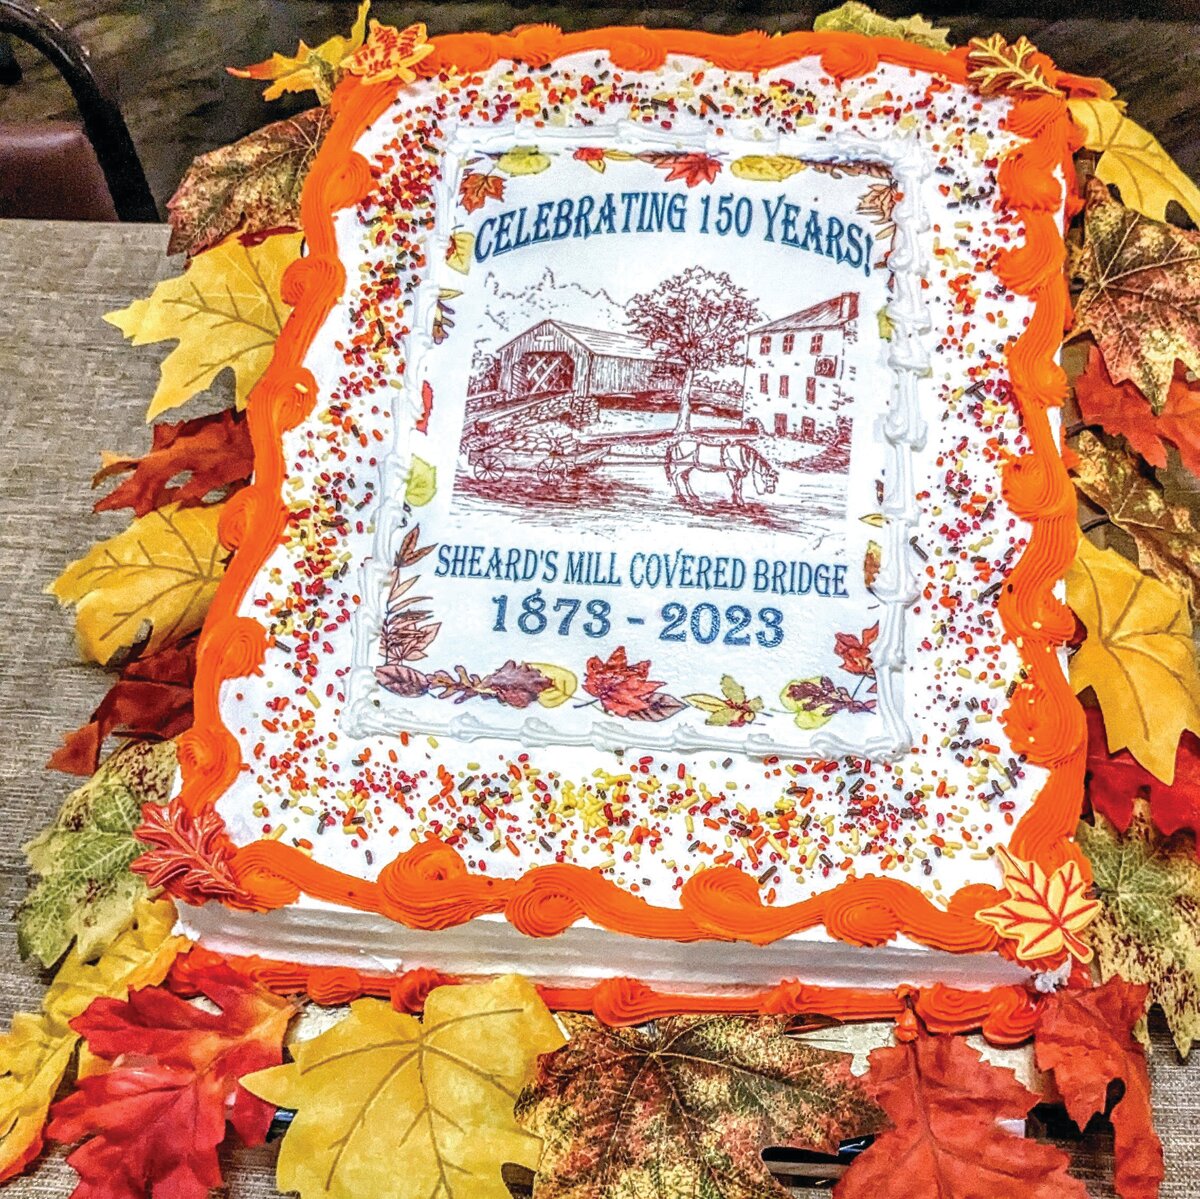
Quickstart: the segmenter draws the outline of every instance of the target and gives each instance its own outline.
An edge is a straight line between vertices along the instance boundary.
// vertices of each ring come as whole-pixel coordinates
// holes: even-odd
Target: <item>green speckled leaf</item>
[[[167,801],[175,774],[176,762],[174,742],[132,744],[106,759],[94,776],[67,797],[54,823],[24,847],[31,869],[41,876],[17,912],[19,949],[23,957],[36,957],[50,967],[77,938],[80,954],[86,959],[103,950],[131,922],[135,901],[148,893],[144,883],[127,868],[144,849],[131,835],[140,822],[143,803]]]

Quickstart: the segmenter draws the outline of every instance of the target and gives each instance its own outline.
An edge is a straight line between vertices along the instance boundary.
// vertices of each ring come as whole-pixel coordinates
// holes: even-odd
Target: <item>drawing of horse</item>
[[[703,437],[695,435],[684,435],[673,441],[667,449],[665,464],[667,478],[679,499],[700,502],[688,479],[692,471],[725,473],[729,479],[734,507],[744,507],[743,486],[748,475],[759,493],[774,493],[778,482],[778,472],[759,451],[744,442]]]

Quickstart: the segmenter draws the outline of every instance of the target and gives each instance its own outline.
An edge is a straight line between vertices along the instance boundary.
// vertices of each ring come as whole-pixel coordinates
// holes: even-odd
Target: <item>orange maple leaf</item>
[[[417,76],[411,68],[433,52],[434,45],[426,40],[426,25],[417,22],[400,31],[371,19],[366,42],[344,63],[347,71],[372,83],[377,83],[396,79],[403,83],[412,82]]]
[[[994,929],[1003,937],[1017,941],[1016,956],[1023,961],[1055,957],[1065,952],[1082,962],[1091,961],[1093,949],[1078,935],[1100,911],[1100,903],[1086,897],[1087,885],[1077,863],[1069,860],[1048,876],[1039,864],[1018,859],[1002,847],[997,847],[997,854],[1002,864],[1008,897],[997,905],[977,912],[976,918]]]
[[[498,175],[469,171],[464,173],[460,184],[459,195],[462,207],[469,212],[482,208],[489,199],[502,199],[504,195],[504,178]]]

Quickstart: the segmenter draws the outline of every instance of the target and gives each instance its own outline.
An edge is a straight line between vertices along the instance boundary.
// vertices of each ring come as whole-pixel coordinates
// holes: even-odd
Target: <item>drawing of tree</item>
[[[746,332],[759,316],[755,301],[726,274],[693,266],[665,280],[653,290],[634,295],[626,307],[626,320],[630,332],[685,367],[676,431],[683,432],[690,430],[692,385],[698,371],[745,363],[743,345]]]

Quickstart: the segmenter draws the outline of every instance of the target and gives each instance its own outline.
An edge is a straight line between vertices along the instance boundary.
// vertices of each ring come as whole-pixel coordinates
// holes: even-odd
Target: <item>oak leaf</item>
[[[814,32],[837,31],[858,33],[868,37],[884,37],[897,39],[938,50],[950,50],[948,38],[949,28],[936,27],[920,14],[903,18],[894,19],[881,15],[859,0],[847,0],[837,8],[817,16],[813,23]]]
[[[962,1037],[921,1033],[914,1042],[872,1050],[863,1084],[885,1110],[891,1125],[853,1163],[833,1191],[835,1199],[874,1199],[897,1194],[948,1199],[1088,1199],[1084,1185],[1066,1173],[1069,1160],[1058,1148],[1006,1132],[998,1121],[1023,1119],[1040,1098],[1025,1088],[1010,1070],[987,1065]]]
[[[1154,832],[1143,804],[1136,804],[1130,821],[1121,835],[1103,817],[1097,816],[1094,824],[1080,823],[1076,838],[1089,859],[1101,911],[1090,932],[1101,976],[1105,981],[1117,977],[1148,987],[1149,1000],[1162,1008],[1180,1054],[1186,1056],[1200,1033],[1200,866],[1195,859],[1193,845],[1187,837],[1162,838]]]
[[[1017,859],[1002,846],[996,851],[1003,870],[1003,884],[1008,893],[1005,899],[992,907],[978,911],[975,917],[1006,938],[1016,941],[1016,955],[1021,960],[1055,959],[1066,952],[1083,963],[1092,960],[1092,948],[1079,934],[1098,915],[1099,903],[1087,897],[1087,884],[1077,862],[1068,860],[1047,876],[1040,864]]]
[[[191,726],[193,717],[193,686],[198,635],[193,633],[174,643],[126,663],[86,724],[64,735],[63,742],[47,762],[48,768],[78,775],[90,775],[98,769],[104,742],[112,735],[159,741],[174,738]]]
[[[274,230],[299,227],[302,186],[333,119],[328,107],[318,107],[270,124],[233,143],[201,155],[193,161],[167,206],[171,230],[168,252],[195,256],[236,232],[243,238]]]
[[[1200,386],[1188,381],[1185,371],[1177,365],[1160,412],[1156,414],[1143,394],[1132,382],[1113,383],[1098,350],[1093,346],[1089,350],[1086,368],[1074,381],[1074,393],[1085,423],[1100,425],[1107,432],[1124,436],[1132,448],[1156,468],[1167,467],[1168,459],[1164,440],[1175,445],[1185,469],[1200,477]]]
[[[1192,372],[1200,372],[1200,309],[1193,300],[1200,287],[1200,236],[1148,218],[1112,200],[1105,185],[1094,178],[1088,184],[1083,245],[1072,255],[1072,272],[1083,284],[1075,309],[1074,333],[1090,332],[1096,340],[1113,382],[1132,381],[1150,402],[1155,412],[1162,411],[1178,359]]]
[[[966,59],[968,78],[984,96],[1003,94],[1058,94],[1058,89],[1050,83],[1045,73],[1048,61],[1023,35],[1010,45],[998,32],[985,38],[974,38],[969,41]]]
[[[1109,447],[1096,435],[1086,430],[1078,438],[1074,471],[1076,485],[1090,501],[1105,511],[1115,524],[1130,534],[1136,544],[1141,567],[1185,596],[1192,611],[1200,610],[1200,530],[1196,529],[1187,507],[1168,504],[1162,488],[1141,472],[1137,459],[1122,449]]]
[[[224,822],[215,810],[207,808],[194,815],[175,798],[164,806],[146,806],[134,833],[144,851],[130,867],[152,887],[168,889],[171,894],[197,905],[212,899],[220,901],[246,900],[247,896],[234,877],[230,865],[234,851],[226,836]]]
[[[328,103],[335,85],[345,67],[346,61],[363,45],[370,0],[361,0],[350,34],[333,36],[314,48],[308,46],[301,40],[295,55],[289,56],[276,52],[267,60],[242,68],[227,68],[228,73],[236,77],[272,81],[262,94],[269,102],[285,94],[313,90],[322,104]]]
[[[540,1151],[536,1138],[519,1128],[513,1118],[513,1102],[539,1055],[559,1047],[564,1039],[530,981],[505,975],[489,983],[439,987],[427,997],[422,1021],[371,998],[354,1002],[348,1016],[318,1037],[292,1045],[293,1062],[242,1079],[247,1090],[278,1106],[297,1110],[278,1155],[277,1184],[282,1191],[299,1191],[302,1199],[367,1199],[385,1195],[401,1199],[509,1199],[500,1171],[506,1161],[535,1168]]]
[[[100,995],[123,996],[129,988],[154,984],[163,979],[186,940],[171,935],[175,917],[173,905],[142,900],[134,907],[132,924],[93,962],[73,948],[45,993],[40,1014],[16,1013],[10,1032],[0,1037],[0,1181],[18,1173],[40,1153],[47,1113],[58,1086],[73,1057],[78,1035],[69,1025]]]
[[[833,1153],[842,1140],[875,1130],[880,1116],[850,1072],[850,1057],[813,1048],[786,1036],[787,1018],[723,1016],[671,1017],[642,1028],[609,1028],[588,1016],[561,1014],[571,1036],[565,1047],[539,1061],[537,1076],[516,1103],[517,1121],[545,1142],[533,1192],[542,1199],[613,1199],[670,1194],[678,1199],[781,1199],[787,1192],[772,1179],[760,1155],[768,1146],[789,1146]]]
[[[90,660],[106,664],[134,653],[153,653],[200,627],[225,567],[226,552],[218,540],[217,529],[223,505],[183,508],[173,503],[136,519],[126,530],[93,546],[83,557],[70,564],[47,590],[63,605],[74,604],[77,634],[83,654]]]
[[[92,478],[93,488],[122,473],[130,475],[93,506],[95,512],[131,508],[138,517],[171,502],[195,507],[217,492],[225,499],[231,486],[250,479],[253,467],[253,452],[247,422],[242,414],[227,409],[181,422],[159,422],[153,426],[151,451],[134,458],[105,455],[102,467]]]
[[[159,283],[149,297],[137,300],[127,307],[104,316],[137,346],[170,339],[179,343],[161,363],[161,378],[147,412],[148,421],[206,389],[225,368],[234,371],[236,406],[244,408],[249,392],[267,368],[287,313],[280,291],[283,272],[300,254],[302,235],[284,233],[249,246],[234,236],[196,256],[182,275]]]
[[[264,1142],[273,1114],[271,1107],[238,1086],[242,1075],[280,1062],[283,1037],[295,1007],[285,998],[278,997],[222,964],[194,977],[201,993],[221,1011],[207,1011],[158,986],[131,991],[126,1001],[100,997],[72,1025],[86,1039],[91,1053],[112,1063],[108,1069],[79,1079],[75,1091],[53,1107],[47,1134],[62,1143],[84,1142],[67,1159],[81,1177],[75,1199],[142,1199],[153,1194],[202,1199],[222,1181],[217,1152],[229,1122],[248,1146]]]
[[[1177,165],[1154,136],[1133,121],[1111,99],[1080,98],[1068,100],[1069,111],[1083,132],[1085,149],[1100,153],[1094,175],[1103,182],[1118,187],[1124,204],[1156,220],[1165,220],[1168,203],[1174,199],[1196,224],[1200,224],[1200,190]]]
[[[132,836],[141,819],[143,805],[167,803],[175,780],[176,758],[173,742],[131,744],[114,753],[88,781],[68,795],[53,823],[23,848],[30,867],[40,878],[17,910],[18,945],[22,957],[35,957],[48,967],[58,960],[75,940],[81,957],[90,958],[107,947],[131,921],[135,901],[148,893],[143,880],[128,868],[144,848]]]
[[[597,699],[606,713],[632,719],[661,720],[682,710],[685,705],[660,691],[663,682],[649,679],[650,661],[628,663],[625,646],[618,646],[606,660],[593,656],[587,660],[583,689]]]
[[[420,22],[399,30],[371,19],[369,33],[364,43],[344,64],[346,71],[373,83],[396,80],[402,83],[412,82],[416,77],[413,67],[433,52],[434,46],[426,39],[426,26]]]
[[[1177,747],[1184,729],[1200,732],[1200,677],[1186,603],[1179,593],[1145,574],[1112,550],[1099,550],[1081,537],[1077,557],[1066,577],[1066,601],[1086,627],[1088,635],[1070,661],[1070,683],[1077,693],[1092,687],[1103,711],[1110,752],[1127,748],[1145,768],[1167,784],[1173,782]]]
[[[1153,1128],[1148,1071],[1143,1049],[1135,1041],[1130,1031],[1145,1010],[1146,988],[1116,978],[1100,986],[1088,989],[1061,989],[1051,994],[1041,1005],[1035,1032],[1035,1059],[1040,1070],[1051,1072],[1071,1118],[1082,1130],[1093,1115],[1106,1113],[1109,1083],[1119,1080],[1125,1091],[1108,1114],[1114,1131],[1114,1184],[1120,1199],[1156,1199],[1164,1174],[1162,1146]]]

